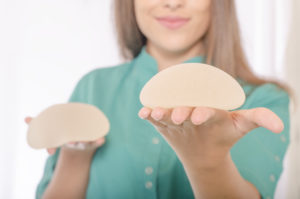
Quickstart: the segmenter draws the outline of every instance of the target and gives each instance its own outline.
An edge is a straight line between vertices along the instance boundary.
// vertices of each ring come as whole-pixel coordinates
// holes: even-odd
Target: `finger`
[[[242,123],[239,126],[240,129],[245,130],[248,132],[255,128],[259,127],[263,127],[275,133],[279,133],[284,129],[284,125],[282,121],[275,113],[268,109],[267,108],[259,107],[260,108],[255,108],[247,110],[242,110],[236,111],[233,115],[234,118],[235,116],[236,121]],[[240,113],[240,116],[235,115]],[[245,118],[244,122],[243,118]],[[243,121],[238,121],[241,120]]]
[[[158,121],[162,119],[166,111],[166,109],[158,107],[157,107],[153,109],[151,113],[151,117],[155,120]]]
[[[56,150],[56,148],[49,148],[48,147],[47,152],[51,155],[55,154]]]
[[[138,114],[141,119],[144,119],[148,118],[151,112],[151,109],[146,107],[144,107],[141,109],[140,110]]]
[[[157,130],[161,130],[166,127],[166,123],[165,125],[161,120],[162,119],[167,118],[169,114],[167,109],[160,108],[156,108],[152,110],[152,109],[144,107],[139,112],[139,117],[141,117],[141,118],[149,121]]]
[[[98,147],[103,145],[105,142],[105,137],[103,137],[95,141],[96,146],[98,146]]]
[[[171,115],[171,119],[174,124],[178,125],[182,124],[185,120],[187,120],[190,115],[191,115],[193,108],[189,107],[177,107],[173,109]]]
[[[139,112],[139,117],[141,117],[143,119],[147,120],[151,123],[156,127],[160,128],[164,128],[165,126],[164,124],[159,121],[158,121],[155,119],[154,119],[152,115],[153,111],[152,109],[144,107],[145,108],[142,108]],[[160,113],[158,113],[158,115],[162,114]],[[157,115],[153,116],[156,117],[156,116]],[[160,116],[158,116],[160,117],[162,116]]]
[[[31,122],[32,118],[33,117],[27,117],[23,120],[28,124]]]
[[[152,109],[145,107],[143,107],[139,112],[138,114],[141,119],[143,119],[147,120],[151,123],[156,126],[160,126],[163,127],[161,123],[151,117]]]
[[[155,120],[160,122],[161,123],[165,125],[168,125],[173,124],[171,118],[170,119],[172,110],[170,109],[163,108],[157,107],[158,108],[154,108],[151,113],[151,117]]]
[[[193,111],[191,115],[191,120],[193,124],[198,125],[199,125],[207,121],[211,118],[215,116],[216,112],[214,109],[206,107],[196,107]]]
[[[167,126],[167,125],[160,121],[158,121],[154,119],[150,116],[145,119],[148,120],[151,124],[160,129],[168,127]]]

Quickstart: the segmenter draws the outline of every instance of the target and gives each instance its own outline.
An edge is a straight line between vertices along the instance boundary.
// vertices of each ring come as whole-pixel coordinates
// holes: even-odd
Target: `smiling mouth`
[[[189,18],[173,17],[159,17],[155,19],[160,23],[160,24],[169,29],[178,29],[185,25],[190,19]]]

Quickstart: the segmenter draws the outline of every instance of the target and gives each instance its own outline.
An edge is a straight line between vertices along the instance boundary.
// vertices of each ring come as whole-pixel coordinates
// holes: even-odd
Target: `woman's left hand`
[[[246,134],[255,128],[260,127],[266,128],[275,133],[280,133],[284,127],[283,123],[279,117],[269,109],[260,107],[246,110],[239,110],[230,112],[224,110],[205,107],[180,107],[172,109],[156,108],[152,109],[144,107],[138,112],[140,117],[149,121],[161,134],[174,150],[183,164],[191,166],[195,169],[199,169],[201,168],[208,169],[218,167],[226,158],[230,157],[230,149],[236,142]]]

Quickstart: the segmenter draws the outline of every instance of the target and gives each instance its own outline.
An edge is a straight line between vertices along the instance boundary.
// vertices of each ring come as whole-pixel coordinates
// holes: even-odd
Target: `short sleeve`
[[[42,178],[38,184],[36,191],[36,199],[40,199],[45,191],[52,178],[57,160],[58,160],[59,154],[60,149],[57,149],[55,154],[49,156],[46,161],[44,171]],[[88,92],[87,88],[88,80],[88,76],[90,75],[85,75],[79,80],[70,96],[68,100],[68,102],[87,102],[88,98],[87,92]]]
[[[264,128],[260,127],[253,130],[245,136],[232,148],[231,153],[233,160],[241,174],[245,179],[254,184],[264,199],[273,198],[277,184],[283,169],[283,161],[289,142],[290,121],[289,110],[289,94],[274,84],[268,83],[253,89],[252,93],[248,96],[246,102],[241,109],[249,109],[259,107],[264,107],[269,109],[275,113],[276,115],[280,117],[284,124],[284,129],[280,134],[276,134]]]

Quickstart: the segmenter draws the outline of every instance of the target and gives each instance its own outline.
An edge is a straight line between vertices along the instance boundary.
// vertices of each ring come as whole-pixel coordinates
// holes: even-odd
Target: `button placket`
[[[151,181],[147,181],[145,184],[145,186],[147,189],[151,189],[153,187],[153,183]]]
[[[150,134],[149,138],[148,143],[145,147],[149,147],[150,148],[146,150],[148,154],[145,154],[144,171],[143,170],[144,180],[145,194],[144,198],[147,199],[154,199],[157,197],[156,188],[157,169],[161,150],[160,138],[157,136],[157,132],[156,131],[152,131],[148,133]]]
[[[149,166],[145,168],[145,172],[147,175],[151,175],[153,172],[153,168]]]

